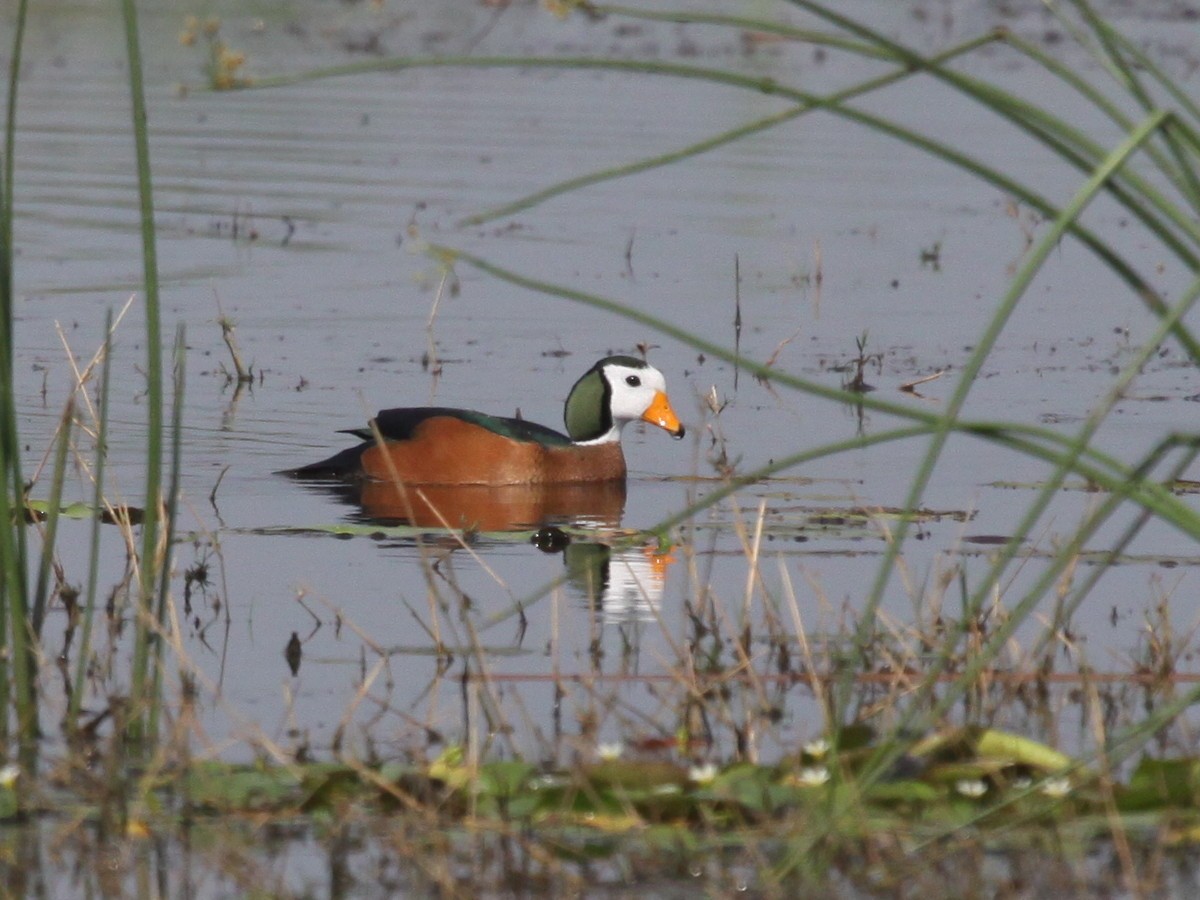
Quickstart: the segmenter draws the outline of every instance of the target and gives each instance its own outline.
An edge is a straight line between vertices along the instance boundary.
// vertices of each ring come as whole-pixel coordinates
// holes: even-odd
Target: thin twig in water
[[[448,280],[452,275],[452,271],[449,267],[445,267],[442,273],[427,322],[426,332],[427,340],[427,346],[426,357],[424,361],[424,368],[429,369],[432,373],[436,381],[437,376],[441,374],[441,366],[438,358],[434,333],[434,326],[438,312]]]
[[[252,366],[248,367],[244,365],[236,338],[236,322],[225,315],[219,294],[213,293],[218,307],[218,317],[217,321],[222,330],[222,336],[225,343],[230,352],[235,369],[236,378],[231,377],[226,373],[227,379],[240,385],[253,382],[254,378]]]
[[[217,321],[222,330],[222,337],[231,355],[236,375],[235,379],[238,384],[252,383],[254,379],[251,369],[245,366],[241,357],[240,350],[237,343],[235,330],[236,324],[233,320],[222,315]]]
[[[231,467],[231,465],[226,465],[220,472],[208,497],[210,503],[216,515],[220,518],[219,510],[216,501],[216,496],[220,485],[224,477]]]
[[[779,356],[785,347],[797,338],[802,333],[799,329],[779,342],[764,364],[765,368],[769,369],[773,368],[777,361]],[[767,380],[766,376],[760,374],[755,376],[756,380],[762,384],[766,384]]]
[[[814,288],[813,301],[813,308],[814,316],[819,318],[821,302],[821,294],[823,279],[823,258],[821,241],[817,240],[814,245],[814,250],[813,255],[814,263],[813,284]]]
[[[734,380],[733,387],[736,394],[738,386],[740,367],[740,339],[742,327],[742,319],[740,301],[740,260],[739,255],[735,254],[734,266],[735,300],[734,333],[735,337],[734,356]]]
[[[903,384],[898,389],[904,392],[915,393],[915,388],[920,385],[937,379],[945,374],[945,370],[940,370],[932,374]]]

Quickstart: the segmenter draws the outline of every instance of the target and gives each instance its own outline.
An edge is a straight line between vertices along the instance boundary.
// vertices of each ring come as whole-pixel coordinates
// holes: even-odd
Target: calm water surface
[[[690,432],[686,442],[632,427],[624,440],[631,473],[622,524],[646,528],[710,489],[719,448],[744,471],[790,452],[890,427],[887,418],[768,386],[631,321],[517,288],[462,266],[429,327],[440,271],[418,248],[425,239],[465,249],[529,276],[611,298],[729,346],[733,342],[735,258],[741,270],[742,353],[836,386],[860,336],[883,358],[867,377],[890,400],[905,381],[947,370],[905,401],[935,411],[946,399],[1039,224],[995,190],[831,114],[813,114],[686,162],[577,191],[489,225],[460,227],[460,219],[572,176],[662,153],[786,107],[777,100],[695,82],[591,72],[449,69],[352,76],[238,94],[178,90],[202,82],[203,51],[176,43],[186,9],[157,8],[144,21],[164,321],[188,329],[182,529],[195,536],[176,550],[179,570],[207,562],[211,581],[183,611],[185,651],[207,678],[206,720],[215,749],[235,756],[263,741],[324,752],[343,723],[350,746],[395,749],[421,743],[425,723],[458,737],[464,708],[454,680],[440,682],[429,625],[431,595],[452,603],[437,619],[448,644],[469,644],[471,623],[493,675],[666,673],[688,626],[685,604],[706,584],[731,616],[740,610],[748,581],[740,526],[752,529],[761,502],[769,513],[760,590],[784,597],[784,572],[810,630],[832,629],[861,604],[885,545],[877,529],[831,530],[792,540],[813,510],[901,504],[926,445],[922,441],[825,459],[698,515],[695,543],[667,565],[636,551],[615,561],[609,603],[595,611],[572,582],[533,603],[523,637],[508,609],[563,574],[564,559],[518,541],[484,543],[470,553],[401,540],[277,534],[280,527],[339,524],[356,513],[333,496],[271,474],[344,446],[336,429],[360,426],[379,407],[439,402],[559,424],[566,389],[598,357],[648,344]],[[17,168],[18,388],[27,473],[43,458],[72,379],[57,327],[77,358],[91,358],[108,308],[119,308],[141,282],[136,205],[120,34],[109,11],[71,5],[33,21],[21,92]],[[708,29],[562,22],[525,3],[494,17],[471,1],[414,11],[346,6],[273,12],[223,8],[222,37],[248,54],[250,74],[264,75],[372,58],[356,50],[374,34],[387,54],[593,52],[710,63],[829,91],[882,69],[776,42],[753,47]],[[1147,326],[1136,301],[1081,248],[1065,244],[1032,287],[974,389],[967,415],[1077,427]],[[1008,532],[1032,494],[996,483],[1034,483],[1047,472],[1032,461],[966,440],[949,445],[925,505],[959,514],[932,523],[905,559],[915,584],[987,550],[962,539]],[[1180,557],[1181,566],[1123,565],[1113,570],[1074,623],[1095,665],[1107,669],[1137,649],[1143,617],[1164,595],[1181,600],[1194,593],[1196,548],[1173,532],[1154,530],[1134,550]],[[957,133],[966,149],[1021,171],[1060,203],[1082,182],[998,121],[923,81],[873,95],[863,106],[934,134]],[[1128,459],[1194,416],[1200,378],[1170,351],[1153,362],[1104,428],[1102,446]],[[142,323],[135,307],[118,328],[114,355],[110,470],[113,496],[139,503],[144,429]],[[992,4],[854,4],[924,49],[972,36],[997,21]],[[550,685],[504,684],[499,702],[535,746],[595,701],[584,686],[554,715]],[[1120,243],[1170,297],[1190,276],[1149,255],[1143,237],[1101,200],[1088,222]],[[631,711],[660,715],[652,689],[600,684],[600,737],[628,734]],[[976,54],[964,67],[1055,102],[1042,74],[998,49]],[[1168,16],[1121,20],[1185,69],[1198,51]],[[231,315],[245,356],[262,378],[238,394],[222,375],[229,362],[216,319]],[[1069,532],[1095,499],[1081,492],[1063,495],[1038,540]],[[1050,26],[1031,3],[1006,23],[1041,41]],[[884,608],[903,624],[918,603],[898,578]],[[789,714],[779,740],[819,733],[820,718]],[[106,534],[106,575],[115,582],[124,563],[119,536]],[[293,631],[305,642],[299,675],[290,674],[282,650]],[[86,546],[86,526],[68,523],[64,554]],[[68,581],[83,581],[83,556],[65,559]],[[1179,628],[1192,624],[1192,604],[1178,602]],[[713,392],[726,405],[717,418],[702,400]],[[438,373],[422,364],[433,341]],[[453,584],[471,598],[464,617]],[[70,499],[91,497],[78,479]]]

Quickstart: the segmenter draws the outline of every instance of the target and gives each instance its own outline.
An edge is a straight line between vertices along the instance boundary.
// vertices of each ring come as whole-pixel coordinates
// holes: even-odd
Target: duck
[[[636,357],[616,354],[599,360],[575,382],[566,399],[564,409],[565,434],[547,426],[512,417],[501,417],[470,410],[445,407],[394,408],[380,411],[366,427],[339,431],[359,438],[361,442],[326,459],[280,473],[299,479],[360,479],[397,482],[407,485],[537,485],[625,481],[626,465],[620,439],[623,428],[632,421],[643,421],[663,429],[676,439],[683,438],[686,432],[668,398],[665,378],[657,368]]]

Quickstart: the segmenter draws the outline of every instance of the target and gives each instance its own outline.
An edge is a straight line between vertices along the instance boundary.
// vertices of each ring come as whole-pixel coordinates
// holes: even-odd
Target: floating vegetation
[[[680,872],[703,873],[713,887],[735,880],[758,891],[785,892],[791,886],[848,883],[863,890],[906,874],[905,854],[936,852],[941,865],[975,848],[1029,863],[1055,858],[1076,867],[1120,852],[1108,840],[1116,818],[1126,840],[1159,845],[1161,851],[1194,847],[1200,827],[1195,808],[1200,792],[1200,759],[1143,759],[1124,780],[1104,777],[1044,745],[1001,730],[973,728],[939,732],[917,743],[888,779],[864,788],[855,773],[871,748],[863,733],[812,743],[792,759],[773,766],[749,763],[687,765],[671,757],[631,758],[618,748],[569,769],[553,769],[514,759],[472,763],[464,747],[450,746],[426,762],[269,764],[195,761],[182,770],[149,772],[137,785],[142,801],[124,820],[128,837],[181,840],[188,833],[208,844],[222,828],[235,838],[256,823],[323,823],[321,831],[354,832],[357,846],[367,837],[414,864],[421,852],[435,855],[403,877],[429,880],[446,865],[465,865],[476,888],[520,878],[562,887],[583,879],[614,887],[656,883],[650,860]],[[75,823],[103,823],[108,817],[102,803],[62,788],[44,794],[20,789],[26,774],[9,770],[0,784],[0,820],[14,822],[34,815],[60,822],[67,807]],[[510,853],[485,851],[486,867],[466,865],[471,852],[512,840]],[[347,885],[373,878],[361,868],[346,872]],[[1154,814],[1170,816],[1171,826],[1164,831]]]
[[[230,48],[220,36],[221,22],[214,16],[203,20],[194,15],[188,15],[179,36],[179,43],[185,47],[193,47],[202,40],[207,50],[206,69],[209,87],[215,90],[228,90],[249,86],[253,81],[242,73],[247,58],[244,52]]]

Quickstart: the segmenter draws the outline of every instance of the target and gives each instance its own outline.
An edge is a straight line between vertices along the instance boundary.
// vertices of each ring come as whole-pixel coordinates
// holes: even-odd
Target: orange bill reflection
[[[563,553],[570,586],[599,621],[617,624],[637,622],[651,622],[657,620],[665,587],[667,572],[674,559],[673,554],[660,552],[656,547],[642,546],[615,548],[599,542],[573,541],[564,548]]]

